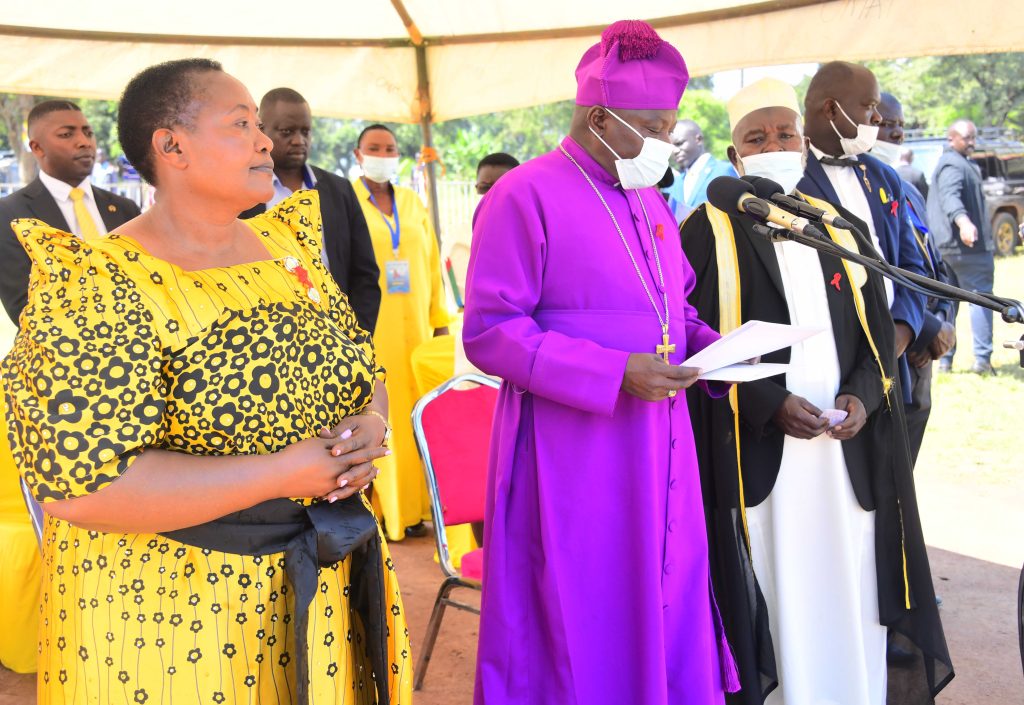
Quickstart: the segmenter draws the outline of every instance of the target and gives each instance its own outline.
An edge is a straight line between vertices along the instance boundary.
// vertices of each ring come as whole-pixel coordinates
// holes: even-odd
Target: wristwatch
[[[385,432],[381,443],[381,447],[390,448],[389,444],[392,434],[392,428],[386,417],[377,411],[368,409],[363,411],[361,415],[373,415],[380,419],[385,424]]]

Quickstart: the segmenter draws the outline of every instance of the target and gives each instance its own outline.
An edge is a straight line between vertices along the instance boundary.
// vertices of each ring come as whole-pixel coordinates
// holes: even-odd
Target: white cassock
[[[845,462],[841,442],[824,434],[807,441],[786,436],[776,485],[764,502],[747,510],[753,567],[766,601],[781,685],[765,700],[770,705],[886,705],[886,629],[879,624],[874,536],[874,513],[863,510],[856,499]],[[793,346],[786,388],[822,409],[835,408],[835,397],[841,383],[839,362],[818,252],[794,242],[775,243],[792,325],[823,327],[826,331]]]

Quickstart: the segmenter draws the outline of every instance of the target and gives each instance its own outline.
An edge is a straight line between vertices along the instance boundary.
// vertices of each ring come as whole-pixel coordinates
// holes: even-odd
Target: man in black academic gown
[[[910,374],[909,378],[911,403],[905,407],[912,458],[915,464],[920,450],[931,409],[932,361],[940,359],[956,345],[955,307],[952,301],[928,298],[920,331],[907,352]],[[922,253],[928,276],[946,283],[950,282],[945,264],[935,245],[927,223],[927,210],[925,197],[916,184],[907,179],[902,170],[896,169],[903,182],[903,190],[906,200],[905,209]],[[904,140],[904,116],[902,104],[893,94],[883,92],[877,109],[882,119],[877,142],[871,153],[880,158],[902,145]]]
[[[698,279],[690,299],[701,319],[725,333],[750,320],[802,325],[819,324],[823,332],[793,347],[765,356],[763,362],[794,363],[786,375],[738,385],[729,399],[689,398],[704,492],[714,583],[728,634],[739,664],[743,689],[729,701],[742,704],[827,702],[861,705],[888,702],[928,703],[953,675],[937,609],[916,503],[895,357],[894,326],[880,277],[795,243],[775,244],[754,233],[750,219],[730,216],[705,204],[681,228],[682,245]],[[791,194],[802,175],[804,146],[798,102],[791,86],[767,78],[744,89],[729,104],[733,143],[727,153],[739,173],[771,178]],[[913,656],[911,662],[886,671],[886,627],[891,627]],[[857,223],[850,213],[818,200],[812,202]],[[850,249],[857,246],[841,230],[829,234]],[[846,411],[846,419],[830,425],[827,415]]]

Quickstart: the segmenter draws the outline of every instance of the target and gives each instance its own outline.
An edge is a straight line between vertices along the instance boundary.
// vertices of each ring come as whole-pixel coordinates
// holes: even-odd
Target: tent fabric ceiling
[[[304,93],[316,114],[401,122],[419,122],[422,116],[417,77],[417,52],[396,6],[403,6],[423,37],[433,122],[571,98],[574,94],[573,70],[582,52],[599,37],[600,28],[627,12],[652,22],[663,36],[680,48],[694,76],[743,67],[842,59],[859,60],[908,56],[1021,50],[1024,17],[999,0],[973,0],[968,13],[954,0],[774,0],[765,2],[632,0],[628,6],[609,0],[404,0],[364,0],[360,3],[308,0],[296,8],[266,0],[250,0],[242,6],[222,0],[174,0],[168,10],[148,13],[134,0],[105,0],[102,12],[86,13],[80,1],[54,0],[33,3],[4,0],[0,28],[5,50],[0,58],[0,91],[91,98],[116,98],[132,74],[155,62],[198,55],[218,60],[258,97],[274,86],[288,85]]]

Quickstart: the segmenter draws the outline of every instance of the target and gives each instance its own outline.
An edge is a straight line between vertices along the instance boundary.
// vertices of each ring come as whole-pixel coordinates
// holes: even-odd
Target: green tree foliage
[[[75,100],[92,127],[96,138],[98,148],[104,150],[108,156],[112,158],[120,155],[122,151],[117,136],[117,102],[106,100],[86,100]]]
[[[355,147],[358,135],[364,125],[360,121],[343,120],[328,118],[315,117],[313,124],[313,136],[309,160],[312,164],[329,171],[340,171],[347,174],[349,168],[355,161],[352,151]]]
[[[1024,127],[1024,53],[1012,53],[914,58],[880,62],[870,62],[866,65],[875,73],[883,90],[894,94],[903,104],[908,126],[943,132],[956,118],[967,117],[981,127],[994,126],[1021,134]]]
[[[486,155],[495,152],[508,152],[523,162],[553,149],[568,131],[573,109],[571,100],[532,107],[441,122],[432,126],[432,140],[440,153],[449,178],[474,180],[476,165]],[[316,118],[314,122],[314,141],[310,160],[323,168],[347,171],[356,162],[352,153],[359,134],[370,123],[365,121]],[[413,166],[423,143],[422,131],[419,125],[387,124],[395,133],[403,160],[401,173],[406,174]]]
[[[441,152],[449,174],[458,178],[475,179],[476,164],[489,153],[506,152],[523,162],[552,150],[568,132],[574,106],[572,101],[561,102],[443,122],[435,126],[434,140]]]
[[[696,89],[690,88],[684,94],[679,111],[679,119],[691,119],[700,126],[703,132],[706,149],[715,157],[721,159],[725,158],[726,149],[731,143],[728,115],[725,102],[715,98],[709,89]]]

